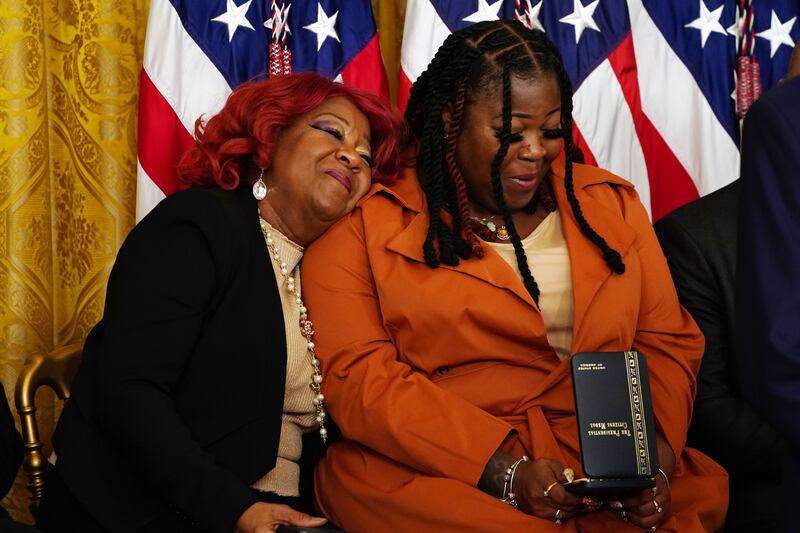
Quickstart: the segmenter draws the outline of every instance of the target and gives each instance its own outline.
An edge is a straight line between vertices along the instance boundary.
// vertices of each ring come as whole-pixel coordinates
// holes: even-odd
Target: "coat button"
[[[448,366],[444,366],[439,368],[434,372],[439,376],[444,376],[449,375],[452,369]]]

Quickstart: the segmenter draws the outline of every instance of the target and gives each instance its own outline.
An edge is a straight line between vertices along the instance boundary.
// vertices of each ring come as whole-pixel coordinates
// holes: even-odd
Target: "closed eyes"
[[[313,128],[324,132],[330,135],[340,141],[344,141],[344,132],[331,123],[326,121],[314,121],[309,125]],[[374,161],[369,153],[358,152],[363,161],[371,168],[374,166]]]
[[[361,157],[370,168],[374,168],[374,161],[370,155],[364,153],[358,152]]]
[[[547,139],[555,139],[564,137],[564,132],[563,128],[548,128],[546,129],[542,129],[542,135]],[[515,143],[523,141],[523,135],[519,132],[511,132],[509,136],[509,143]],[[502,135],[502,130],[495,130],[495,135],[499,141]]]
[[[543,129],[542,132],[545,138],[550,139],[562,138],[565,134],[564,128],[552,128],[550,129]]]
[[[329,134],[330,135],[339,140],[344,140],[344,133],[329,122],[319,121],[315,121],[310,124],[311,127]]]

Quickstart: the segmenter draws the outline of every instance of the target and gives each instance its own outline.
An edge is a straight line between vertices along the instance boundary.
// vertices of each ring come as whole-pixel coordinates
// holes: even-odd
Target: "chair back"
[[[24,449],[23,467],[28,477],[28,487],[30,491],[30,508],[33,513],[37,508],[42,496],[45,475],[48,463],[43,453],[44,443],[41,438],[36,417],[35,395],[40,386],[49,386],[54,390],[59,399],[68,400],[70,393],[70,387],[79,367],[83,345],[79,343],[60,347],[48,353],[32,353],[26,360],[15,387],[15,405],[20,418]]]

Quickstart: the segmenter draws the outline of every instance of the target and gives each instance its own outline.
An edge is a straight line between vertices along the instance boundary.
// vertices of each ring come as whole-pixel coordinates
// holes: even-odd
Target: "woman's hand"
[[[571,481],[572,471],[563,467],[558,461],[544,458],[529,460],[519,463],[514,474],[512,489],[520,510],[531,515],[561,523],[581,512],[595,511],[601,507],[603,502],[593,498],[576,496],[566,491],[563,485]],[[482,490],[499,498],[503,496],[504,478],[506,471],[515,463],[516,458],[499,448],[489,460],[478,485]]]
[[[313,516],[297,511],[286,505],[259,502],[252,505],[242,514],[236,523],[234,533],[264,533],[274,531],[280,526],[287,525],[302,527],[320,527],[326,523],[327,519]]]
[[[663,475],[658,474],[656,478],[656,487],[652,489],[646,489],[632,496],[622,498],[617,502],[611,502],[611,507],[619,511],[622,516],[634,525],[645,530],[656,531],[666,519],[671,509],[671,495],[670,490]],[[622,509],[618,509],[620,503]]]
[[[656,476],[656,487],[652,489],[647,489],[626,498],[620,498],[618,502],[611,502],[611,507],[620,512],[622,516],[636,526],[646,530],[656,531],[666,519],[671,508],[671,495],[668,478],[674,470],[675,462],[675,455],[664,438],[657,434],[658,453],[661,470]]]
[[[584,512],[595,511],[601,507],[602,501],[593,498],[576,496],[565,489],[564,484],[570,482],[564,467],[556,460],[543,458],[522,463],[517,468],[514,480],[514,488],[519,505],[519,509],[529,514],[546,519],[561,522]]]

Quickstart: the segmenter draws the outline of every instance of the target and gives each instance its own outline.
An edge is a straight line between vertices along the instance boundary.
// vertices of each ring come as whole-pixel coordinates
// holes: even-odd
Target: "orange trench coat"
[[[548,343],[541,314],[511,267],[487,245],[485,257],[432,269],[423,262],[422,247],[428,226],[423,194],[411,169],[392,187],[374,186],[351,215],[340,221],[308,249],[303,262],[303,293],[316,328],[315,341],[324,372],[323,390],[328,411],[342,430],[343,439],[331,445],[316,472],[316,497],[321,510],[339,526],[353,532],[469,532],[473,531],[610,532],[640,531],[606,509],[567,521],[563,526],[518,511],[475,488],[486,463],[513,428],[518,434],[509,452],[559,460],[580,475],[581,465],[568,360],[561,362]],[[686,532],[717,531],[723,523],[728,501],[727,475],[720,466],[685,443],[704,340],[690,315],[679,305],[668,268],[645,211],[631,183],[594,167],[575,165],[575,190],[588,221],[623,258],[627,272],[613,275],[596,247],[581,233],[566,199],[563,161],[555,161],[549,176],[559,205],[571,262],[574,297],[574,320],[571,352],[637,349],[647,355],[656,423],[678,458],[671,484],[673,508],[661,530]]]

